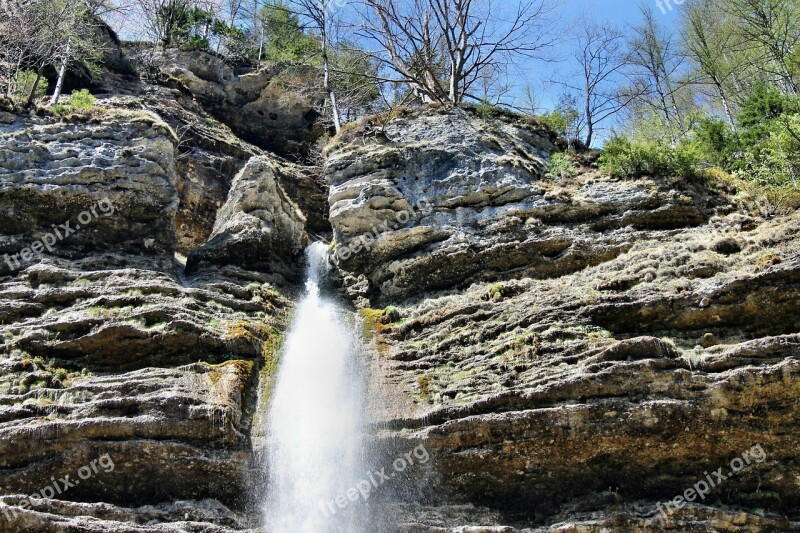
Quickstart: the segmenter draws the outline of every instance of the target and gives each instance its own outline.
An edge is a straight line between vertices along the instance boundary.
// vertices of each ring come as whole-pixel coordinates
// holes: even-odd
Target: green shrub
[[[27,99],[37,79],[37,73],[32,70],[23,70],[18,72],[14,77],[12,84],[14,88],[12,95],[19,99]],[[33,97],[38,98],[46,94],[48,87],[48,82],[43,76],[40,80]]]
[[[707,117],[700,120],[693,130],[693,144],[702,163],[709,167],[715,166],[728,167],[733,163],[734,156],[739,150],[739,143],[738,138],[726,121]]]
[[[546,174],[546,177],[550,180],[554,181],[571,178],[575,177],[577,173],[573,166],[569,156],[566,152],[560,152],[552,154]]]
[[[580,113],[577,108],[577,103],[575,99],[563,94],[560,98],[556,108],[540,116],[539,119],[557,134],[570,140],[577,140],[580,128]]]
[[[417,376],[417,382],[419,393],[421,396],[426,398],[430,396],[431,392],[430,386],[432,381],[431,377],[427,375]]]
[[[498,115],[499,111],[498,107],[487,100],[483,99],[482,101],[475,106],[475,112],[478,117],[484,120],[492,118]]]
[[[401,317],[399,310],[393,306],[387,306],[384,310],[380,321],[385,324],[390,324],[399,321]]]
[[[675,147],[661,142],[652,141],[632,142],[622,137],[617,137],[607,142],[598,161],[601,170],[615,177],[624,178],[635,178],[647,175],[652,176],[673,176],[692,177],[697,174],[700,160],[696,147],[690,143],[682,143]]]
[[[96,98],[86,89],[82,89],[77,91],[73,91],[70,97],[69,105],[74,109],[87,110],[93,106]]]
[[[506,294],[506,286],[502,283],[495,283],[487,289],[486,297],[491,300],[496,301],[501,301]]]
[[[198,36],[193,36],[185,40],[187,41],[180,46],[182,50],[190,51],[194,51],[198,50],[202,51],[206,51],[210,50],[210,45],[208,39]]]

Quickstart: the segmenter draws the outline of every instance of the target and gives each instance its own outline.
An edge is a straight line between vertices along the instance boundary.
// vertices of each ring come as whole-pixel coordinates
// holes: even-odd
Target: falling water
[[[335,499],[357,484],[365,471],[361,449],[363,381],[359,371],[358,356],[362,347],[351,315],[320,295],[320,279],[327,265],[326,246],[316,242],[306,250],[308,263],[306,291],[295,312],[282,355],[276,386],[268,415],[267,448],[268,488],[264,506],[266,532],[273,533],[357,533],[364,530],[365,501],[350,502],[343,508],[336,506]]]

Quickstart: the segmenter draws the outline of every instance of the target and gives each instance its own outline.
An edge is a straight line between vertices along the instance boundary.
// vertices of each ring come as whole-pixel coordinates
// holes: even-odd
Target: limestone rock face
[[[247,498],[261,490],[260,427],[277,367],[277,351],[293,302],[281,292],[301,276],[300,253],[308,234],[327,226],[320,200],[330,201],[337,276],[356,303],[381,305],[360,310],[366,335],[372,342],[369,442],[379,471],[423,445],[429,460],[413,465],[369,496],[376,530],[439,533],[519,533],[569,531],[790,531],[800,529],[797,450],[800,385],[800,222],[798,213],[763,219],[705,183],[658,177],[622,182],[603,175],[587,160],[573,179],[549,180],[545,175],[547,160],[562,144],[534,121],[435,109],[397,114],[382,133],[348,130],[330,149],[325,169],[330,196],[307,167],[292,165],[242,140],[191,98],[204,92],[230,107],[229,83],[263,84],[262,74],[239,77],[209,55],[174,59],[176,88],[131,84],[131,94],[112,96],[86,117],[63,119],[0,114],[0,531],[258,532],[259,508]],[[1,258],[31,249],[57,226],[95,208],[90,221],[17,266]],[[706,497],[675,509],[663,505],[718,471]],[[49,498],[49,484],[67,477],[78,481]],[[172,253],[194,250],[183,270]]]
[[[346,290],[361,304],[377,308],[360,310],[374,344],[373,445],[385,451],[384,464],[423,444],[432,460],[417,467],[398,493],[408,492],[431,507],[399,512],[405,531],[528,531],[793,530],[800,496],[795,448],[800,382],[800,214],[762,219],[706,183],[674,178],[610,179],[587,162],[572,179],[546,180],[542,170],[553,146],[544,135],[522,144],[521,123],[482,119],[454,110],[393,118],[382,135],[356,131],[332,147],[326,169],[336,247],[336,263]],[[696,493],[685,508],[657,506],[684,494],[709,475],[715,483],[701,499]],[[500,512],[500,516],[452,509],[465,503]]]
[[[83,121],[67,124],[44,118],[20,118],[9,124],[0,124],[0,250],[10,260],[0,263],[0,274],[19,270],[41,253],[63,257],[74,257],[105,252],[171,256],[176,244],[172,221],[178,204],[175,187],[174,139],[164,123],[152,114],[119,112],[97,121]]]
[[[423,443],[432,456],[429,469],[440,478],[419,471],[416,481],[431,501],[472,502],[522,516],[541,515],[558,524],[557,513],[579,523],[571,502],[605,492],[610,500],[589,502],[580,509],[599,513],[581,530],[600,531],[604,525],[653,532],[664,526],[693,530],[689,522],[748,524],[753,517],[715,516],[715,509],[671,510],[666,517],[638,514],[614,517],[613,502],[647,498],[652,502],[673,500],[717,468],[724,475],[701,503],[767,509],[776,523],[753,521],[754,531],[792,529],[781,515],[790,514],[800,500],[794,456],[800,385],[800,240],[800,215],[767,221],[735,213],[714,217],[699,226],[649,235],[633,233],[629,250],[606,262],[547,280],[523,279],[475,286],[460,293],[395,306],[392,317],[375,322],[377,390],[392,391],[382,415],[376,415],[377,441],[401,453]],[[734,254],[721,253],[714,244],[723,237],[737,242],[742,250]]]
[[[258,156],[267,157],[276,163],[273,167],[281,186],[292,201],[299,206],[307,220],[306,229],[317,234],[330,233],[330,225],[327,218],[327,188],[315,167],[292,163],[238,138],[227,125],[211,117],[192,97],[178,90],[136,82],[125,85],[131,94],[119,95],[100,99],[98,105],[135,110],[146,108],[154,112],[167,123],[180,138],[175,153],[176,185],[179,201],[175,224],[178,252],[185,256],[206,242],[213,231],[218,211],[226,202],[233,180],[251,158]]]
[[[236,265],[245,269],[274,273],[288,280],[297,282],[302,270],[303,247],[306,241],[305,232],[305,218],[300,210],[288,197],[279,183],[275,169],[277,163],[265,157],[256,157],[250,160],[234,180],[226,203],[220,210],[211,236],[208,242],[191,253],[187,262],[187,272],[193,272],[203,263]]]
[[[392,119],[386,127],[383,141],[362,134],[332,148],[324,172],[330,184],[330,210],[336,245],[335,258],[350,295],[381,301],[396,300],[434,290],[466,287],[473,282],[523,277],[550,278],[607,261],[626,251],[637,234],[702,223],[708,199],[687,185],[679,189],[664,181],[618,182],[598,174],[578,184],[556,183],[545,180],[545,169],[551,153],[557,149],[547,130],[535,123],[497,119],[486,120],[457,109]]]
[[[320,114],[315,110],[324,102],[324,96],[315,81],[318,74],[313,68],[280,64],[272,64],[254,72],[237,75],[220,59],[208,53],[199,51],[170,51],[151,59],[164,74],[176,80],[192,94],[208,112],[231,128],[239,137],[255,145],[281,155],[305,156],[323,130],[316,124]],[[308,85],[309,91],[298,91],[298,86]]]
[[[187,277],[173,258],[176,243],[174,225],[179,196],[176,187],[176,139],[167,125],[152,114],[112,108],[70,120],[14,116],[0,124],[0,252],[13,255],[27,249],[38,251],[21,264],[0,267],[0,531],[157,531],[170,530],[225,531],[246,527],[243,510],[254,471],[253,420],[265,403],[258,398],[275,367],[275,352],[290,302],[270,285],[268,274],[236,267],[209,269]],[[236,227],[244,212],[263,210],[279,188],[271,174],[268,194],[236,189],[241,201],[231,208],[228,229]],[[303,218],[294,211],[276,211],[270,239],[272,244],[294,242],[303,231]],[[39,251],[35,247],[55,226],[71,220],[74,231]],[[178,525],[145,527],[153,521]],[[84,226],[82,213],[93,214]]]

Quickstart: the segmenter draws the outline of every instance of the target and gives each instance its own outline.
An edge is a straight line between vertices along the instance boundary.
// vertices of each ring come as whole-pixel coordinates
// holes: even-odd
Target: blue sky
[[[580,66],[573,57],[575,45],[574,38],[576,34],[573,28],[577,19],[584,15],[593,20],[609,22],[618,27],[626,36],[631,32],[629,28],[641,22],[640,5],[652,7],[656,15],[656,21],[669,31],[678,31],[682,11],[686,5],[677,5],[671,0],[672,9],[667,8],[666,0],[661,0],[664,10],[658,7],[655,0],[561,0],[562,4],[555,15],[565,41],[554,49],[554,60],[550,62],[528,62],[520,71],[510,73],[513,91],[506,100],[513,105],[527,108],[526,85],[536,93],[537,113],[547,111],[555,107],[564,88],[549,80],[564,80],[580,71]],[[610,128],[616,125],[614,121],[610,120],[604,124],[604,129],[598,132],[596,140],[601,143],[607,136]]]
[[[667,28],[675,31],[680,22],[682,6],[676,5],[671,0],[672,10],[669,10],[662,0],[665,13],[657,7],[656,0],[641,0],[641,2],[633,0],[564,0],[557,16],[564,26],[566,37],[570,37],[571,22],[586,14],[594,20],[611,22],[627,34],[627,28],[641,22],[640,5],[651,6],[657,15],[656,20]],[[545,65],[531,65],[531,71],[526,73],[528,81],[537,92],[540,106],[546,110],[555,106],[562,89],[547,83],[546,79],[559,76],[561,72],[567,73],[575,70],[578,65],[571,57],[573,43],[568,41],[559,47],[557,54],[561,59],[556,63]]]
[[[595,15],[599,18],[622,24],[627,23],[634,23],[638,21],[639,3],[631,0],[567,0],[562,8],[565,12],[571,12],[576,14],[585,11]],[[666,15],[662,14],[665,23],[672,24],[678,20],[680,11],[683,7],[676,5],[672,2],[673,9],[670,11],[665,7]],[[645,5],[649,5],[658,10],[657,13],[661,13],[661,10],[657,8],[655,0],[645,1]]]

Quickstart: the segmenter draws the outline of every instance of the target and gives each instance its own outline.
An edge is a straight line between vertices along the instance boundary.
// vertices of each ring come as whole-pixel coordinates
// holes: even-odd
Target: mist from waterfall
[[[320,242],[307,247],[306,292],[296,309],[285,343],[267,420],[267,494],[264,504],[266,532],[273,533],[356,533],[367,530],[367,508],[364,501],[355,501],[342,508],[334,504],[335,498],[354,486],[366,470],[362,443],[364,388],[365,382],[358,359],[364,347],[352,314],[320,295],[320,281],[327,268],[327,247]]]

